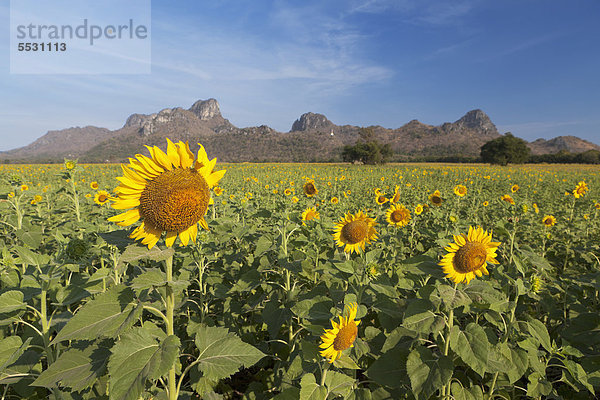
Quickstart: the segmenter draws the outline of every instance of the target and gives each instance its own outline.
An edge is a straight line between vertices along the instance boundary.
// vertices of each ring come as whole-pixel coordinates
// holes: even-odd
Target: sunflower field
[[[279,400],[372,399],[593,399],[600,390],[600,168],[592,166],[535,165],[503,167],[476,165],[404,164],[375,167],[340,164],[216,164],[202,148],[193,153],[186,143],[169,143],[166,152],[154,147],[123,165],[83,165],[69,159],[62,165],[0,165],[0,393],[3,399],[275,399]]]

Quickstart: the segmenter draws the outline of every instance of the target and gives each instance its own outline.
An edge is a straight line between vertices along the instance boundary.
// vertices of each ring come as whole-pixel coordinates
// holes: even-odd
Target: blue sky
[[[49,130],[88,125],[119,129],[131,113],[152,113],[168,107],[188,107],[197,99],[217,98],[224,116],[239,127],[264,124],[286,132],[297,117],[308,111],[323,113],[336,124],[373,125],[396,128],[413,119],[434,125],[456,120],[473,108],[483,109],[502,132],[510,131],[527,140],[572,134],[600,144],[600,1],[594,0],[555,1],[551,0],[458,0],[370,0],[294,1],[228,0],[152,1],[152,74],[128,75],[10,75],[9,38],[10,5],[7,0],[0,1],[0,151],[29,144]]]

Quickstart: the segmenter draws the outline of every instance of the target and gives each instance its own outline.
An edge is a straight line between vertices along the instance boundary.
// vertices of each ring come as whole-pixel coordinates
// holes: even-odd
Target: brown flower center
[[[181,232],[195,224],[205,215],[210,198],[210,193],[208,185],[204,177],[192,169],[177,168],[163,173],[147,183],[140,197],[140,203],[139,210],[144,222],[150,226],[162,231],[175,232]]]
[[[354,321],[350,321],[347,325],[340,329],[338,333],[333,341],[333,346],[334,350],[338,351],[342,351],[348,348],[352,345],[355,340],[357,336],[357,327]]]
[[[107,201],[107,196],[103,194],[101,194],[100,196],[99,194],[98,200],[99,202],[103,203]]]
[[[434,205],[438,205],[438,206],[442,204],[442,198],[440,196],[434,195],[431,197],[431,201]]]
[[[487,255],[486,247],[482,243],[476,242],[469,242],[467,241],[465,245],[461,247],[456,253],[454,259],[454,269],[462,274],[475,271],[481,268],[486,261]]]
[[[393,222],[397,223],[405,221],[407,218],[407,211],[403,209],[396,209],[390,214],[390,218]]]
[[[313,195],[317,192],[316,188],[312,182],[307,182],[304,186],[304,190],[305,194],[309,195]]]
[[[381,195],[378,198],[378,202],[381,203],[385,203],[387,199],[386,198],[385,196]]]
[[[351,244],[355,244],[360,242],[365,239],[368,233],[369,227],[368,223],[363,220],[356,220],[350,222],[343,226],[340,236],[343,242]]]

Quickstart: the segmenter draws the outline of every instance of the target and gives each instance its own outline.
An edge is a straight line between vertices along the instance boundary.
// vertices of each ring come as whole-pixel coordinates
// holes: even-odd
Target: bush
[[[359,133],[360,137],[353,146],[349,145],[344,146],[342,153],[342,159],[346,162],[361,162],[365,164],[384,164],[393,154],[390,144],[381,144],[375,139],[373,131],[371,128],[361,128]]]
[[[524,163],[530,158],[530,151],[525,141],[519,138],[515,137],[509,132],[503,136],[485,143],[481,148],[481,157],[483,162],[505,166],[510,163]]]

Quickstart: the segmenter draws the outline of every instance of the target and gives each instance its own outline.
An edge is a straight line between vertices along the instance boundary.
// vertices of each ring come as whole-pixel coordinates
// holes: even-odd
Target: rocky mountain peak
[[[216,99],[212,98],[206,100],[199,100],[192,105],[189,110],[197,116],[201,120],[209,120],[215,117],[221,117],[219,105]]]
[[[309,112],[308,113],[302,114],[300,118],[295,121],[292,126],[291,131],[304,131],[320,129],[325,129],[325,130],[333,128],[335,125],[330,121],[329,121],[325,115]]]
[[[487,134],[498,134],[497,128],[492,122],[486,113],[479,109],[475,109],[468,112],[461,118],[454,123],[454,125],[460,128],[464,128],[483,131]]]

